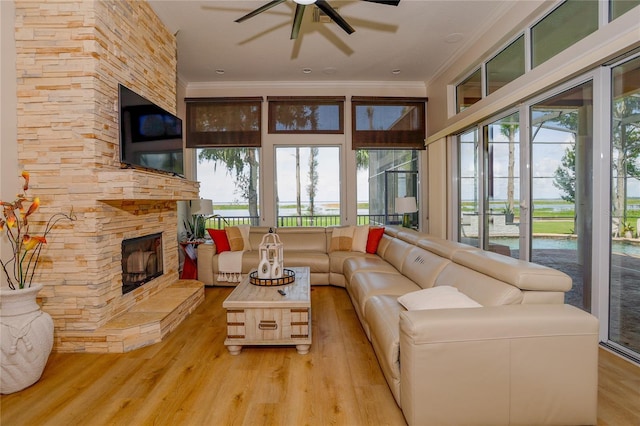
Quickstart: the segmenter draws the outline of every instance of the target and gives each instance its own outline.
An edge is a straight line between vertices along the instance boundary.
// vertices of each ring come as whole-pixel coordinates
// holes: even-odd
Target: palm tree
[[[313,147],[310,152],[309,163],[308,178],[309,176],[309,183],[307,187],[307,192],[309,196],[309,212],[312,218],[315,216],[315,198],[317,191],[319,179],[318,170],[318,156],[319,150],[317,147]]]

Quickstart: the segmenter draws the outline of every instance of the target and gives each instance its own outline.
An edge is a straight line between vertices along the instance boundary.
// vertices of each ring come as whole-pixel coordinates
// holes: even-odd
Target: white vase
[[[53,346],[53,332],[54,326],[51,316],[47,313],[42,311],[36,300],[37,293],[42,289],[42,285],[36,285],[29,288],[18,290],[0,289],[0,330],[1,358],[0,393],[7,394],[22,390],[38,381],[41,376]]]

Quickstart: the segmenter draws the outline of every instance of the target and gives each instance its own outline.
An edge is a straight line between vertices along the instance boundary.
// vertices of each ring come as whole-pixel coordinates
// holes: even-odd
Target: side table
[[[183,269],[179,279],[197,279],[197,246],[203,242],[199,241],[187,241],[185,242],[180,242],[180,245],[184,253],[185,257]]]

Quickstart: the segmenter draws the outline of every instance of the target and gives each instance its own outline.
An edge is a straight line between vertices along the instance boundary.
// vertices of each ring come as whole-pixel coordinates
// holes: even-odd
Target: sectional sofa
[[[355,230],[362,234],[363,229],[354,227],[326,228],[317,227],[281,228],[276,230],[284,246],[285,266],[310,266],[312,285],[336,285],[346,289],[391,390],[409,425],[597,424],[598,321],[594,316],[564,303],[564,293],[572,287],[572,279],[560,271],[402,228],[387,226],[373,254],[355,248]],[[230,285],[218,281],[217,254],[214,244],[198,246],[198,278],[207,285]],[[242,255],[242,272],[246,274],[258,264],[258,245],[269,228],[250,227]],[[352,232],[354,247],[337,244],[337,234],[342,238]]]

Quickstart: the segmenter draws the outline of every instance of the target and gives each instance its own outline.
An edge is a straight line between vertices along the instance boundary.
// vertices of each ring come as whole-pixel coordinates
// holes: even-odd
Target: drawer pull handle
[[[261,330],[275,330],[279,327],[278,326],[276,322],[272,320],[263,320],[258,324],[258,328]]]

